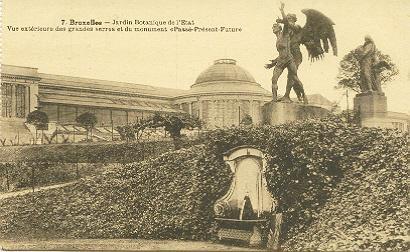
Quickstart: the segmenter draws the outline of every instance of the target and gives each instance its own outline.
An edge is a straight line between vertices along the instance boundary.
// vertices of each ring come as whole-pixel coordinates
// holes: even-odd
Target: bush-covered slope
[[[222,153],[240,145],[253,145],[265,151],[268,165],[266,174],[269,190],[280,202],[278,209],[284,214],[283,239],[285,247],[292,250],[304,248],[339,249],[363,249],[392,247],[395,239],[406,234],[408,208],[402,204],[407,200],[406,180],[408,176],[407,163],[407,139],[393,130],[365,129],[349,126],[336,118],[320,119],[275,126],[247,127],[218,130],[209,133],[202,139],[203,145],[168,153],[147,161],[131,164],[120,170],[80,182],[73,186],[17,198],[0,201],[0,235],[11,236],[19,232],[24,233],[40,234],[48,229],[60,237],[122,237],[202,239],[212,234],[212,206],[215,200],[225,192],[229,184],[230,174],[222,159]]]
[[[410,227],[410,215],[408,197],[408,180],[409,176],[408,159],[408,143],[406,137],[397,131],[368,128],[359,128],[345,124],[337,118],[329,118],[319,121],[314,120],[271,127],[265,127],[249,129],[242,128],[213,132],[207,139],[208,145],[218,151],[224,151],[236,145],[247,144],[256,145],[267,153],[268,167],[266,175],[269,188],[273,195],[280,200],[279,210],[284,213],[283,239],[284,247],[292,251],[309,249],[334,250],[372,250],[401,249],[409,247],[408,238]]]
[[[382,133],[380,138],[372,143],[372,147],[366,151],[362,151],[344,171],[342,180],[336,185],[324,206],[314,213],[314,220],[307,228],[299,229],[295,226],[284,246],[291,251],[298,250],[315,249],[332,251],[336,250],[349,251],[355,250],[380,251],[392,250],[397,251],[408,251],[410,247],[410,231],[409,176],[409,169],[407,161],[408,149],[405,138],[394,138],[387,131]]]
[[[211,204],[226,190],[230,179],[230,171],[226,166],[211,154],[206,152],[204,146],[195,146],[191,148],[167,153],[151,160],[127,165],[123,168],[101,175],[81,180],[75,184],[65,187],[7,199],[0,201],[0,237],[57,237],[72,238],[76,237],[87,238],[128,238],[132,237],[149,238],[175,238],[196,239],[207,238],[212,230],[212,208]]]

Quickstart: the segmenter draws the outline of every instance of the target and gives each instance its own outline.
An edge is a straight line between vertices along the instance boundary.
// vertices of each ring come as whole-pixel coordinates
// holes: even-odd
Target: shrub
[[[35,143],[37,143],[37,132],[38,130],[42,130],[42,136],[43,134],[43,130],[45,130],[48,128],[48,124],[49,120],[47,114],[44,112],[39,110],[35,110],[31,112],[27,115],[27,117],[26,122],[35,126],[36,131],[35,134]]]
[[[124,142],[95,143],[75,144],[36,145],[24,146],[13,146],[1,147],[0,156],[1,162],[7,162],[11,163],[22,162],[36,162],[59,163],[128,163],[142,160],[147,157],[160,154],[168,150],[172,149],[172,142],[166,141],[151,141],[149,142],[132,142],[128,143]]]
[[[407,164],[407,144],[406,137],[393,130],[384,130],[372,128],[359,128],[343,122],[340,118],[333,117],[320,120],[311,120],[276,126],[255,127],[250,129],[244,128],[235,128],[227,130],[217,130],[208,135],[205,140],[208,146],[218,153],[224,152],[235,146],[246,144],[254,145],[264,151],[267,161],[267,168],[266,175],[269,190],[275,198],[279,199],[279,211],[284,214],[283,241],[296,236],[308,244],[309,238],[304,239],[303,231],[313,235],[321,226],[312,229],[311,225],[317,220],[329,199],[340,202],[348,191],[352,198],[347,206],[340,204],[336,206],[341,209],[353,209],[358,206],[362,207],[365,211],[374,210],[372,214],[384,212],[387,200],[381,205],[367,200],[367,207],[360,204],[360,196],[354,193],[358,186],[346,186],[354,181],[347,179],[352,174],[358,174],[359,178],[355,181],[360,184],[363,174],[374,177],[375,181],[386,179],[376,174],[383,170],[389,174],[389,185],[392,185],[387,192],[382,182],[373,182],[374,189],[389,195],[400,194],[396,201],[392,201],[395,209],[400,208],[407,214],[409,208],[403,208],[402,203],[405,199],[404,183],[399,177],[408,177]],[[389,228],[396,228],[402,225],[391,216],[377,217],[378,221],[367,221],[366,214],[362,213],[363,223],[372,223],[380,229]],[[337,223],[338,219],[334,215],[336,211],[328,210],[327,217]],[[326,232],[329,238],[331,225],[326,229],[321,229],[322,238]],[[325,240],[321,239],[321,243],[311,243],[316,245],[321,244],[329,244],[331,239]],[[345,191],[334,192],[342,183]],[[288,246],[292,250],[305,248],[300,246]],[[371,248],[364,241],[361,248]],[[342,248],[350,250],[360,249],[346,246]],[[354,238],[365,240],[365,236],[360,236]],[[406,215],[402,214],[398,219],[402,220]],[[375,196],[365,195],[375,200]],[[346,210],[343,216],[349,217]],[[392,176],[395,172],[402,175]],[[392,223],[387,225],[382,220]],[[313,250],[317,247],[306,247]],[[361,225],[357,230],[364,229]],[[367,232],[372,233],[371,228]]]
[[[0,165],[0,191],[5,191],[33,186],[32,181],[34,174],[34,186],[35,188],[48,185],[72,181],[82,177],[100,174],[105,171],[119,164],[100,164],[84,163],[80,164],[66,163],[4,163]]]
[[[35,187],[42,186],[55,183],[71,181],[77,178],[75,163],[79,163],[86,164],[80,166],[80,176],[93,175],[100,173],[99,167],[90,167],[94,164],[98,164],[102,167],[101,163],[128,163],[142,160],[162,153],[173,148],[172,142],[168,141],[160,141],[156,142],[126,143],[75,144],[65,145],[49,145],[13,146],[3,147],[0,153],[0,191],[16,188],[20,188],[32,186],[32,168],[34,169]]]
[[[253,122],[252,118],[249,114],[245,114],[241,120],[240,124],[243,125],[249,125],[253,124]]]
[[[156,158],[138,163],[133,163],[114,171],[90,178],[83,179],[75,184],[66,187],[36,192],[32,194],[0,201],[0,218],[2,222],[0,226],[0,234],[4,237],[12,237],[18,234],[35,237],[41,237],[45,234],[55,237],[71,238],[75,237],[88,238],[165,238],[200,239],[209,238],[212,233],[213,204],[229,186],[231,177],[229,168],[212,154],[207,152],[204,146],[195,146],[190,148],[164,154]]]
[[[76,118],[76,122],[87,130],[86,140],[88,141],[89,133],[91,133],[91,142],[92,140],[92,130],[97,123],[97,119],[96,115],[90,112],[86,112],[81,114]]]
[[[338,118],[328,118],[319,120],[311,120],[276,126],[243,127],[212,131],[202,139],[203,145],[166,153],[156,158],[127,165],[118,171],[82,181],[72,187],[34,194],[32,200],[27,196],[0,202],[0,219],[4,219],[0,234],[9,234],[28,229],[24,225],[30,225],[31,231],[52,226],[63,237],[106,238],[127,238],[132,237],[153,238],[205,239],[213,235],[212,208],[215,201],[225,193],[230,183],[229,170],[223,162],[223,152],[240,145],[253,145],[264,151],[267,161],[266,177],[269,191],[279,200],[279,210],[284,214],[283,237],[288,249],[312,248],[318,244],[331,244],[330,230],[346,230],[353,232],[352,237],[359,240],[357,248],[343,247],[349,250],[370,248],[369,243],[373,245],[376,238],[365,238],[360,232],[369,237],[374,234],[373,227],[383,230],[398,228],[397,235],[402,234],[405,227],[409,224],[406,218],[408,210],[405,206],[407,191],[404,181],[407,176],[406,138],[394,130],[364,129],[348,125]],[[403,242],[391,233],[389,238],[374,248],[400,248]],[[335,213],[339,213],[355,227],[350,231],[350,226],[334,227],[339,220]],[[31,222],[32,215],[36,216],[35,222]],[[323,249],[329,249],[330,245],[323,245]],[[316,231],[323,239],[314,236]],[[363,200],[367,205],[360,205]],[[370,199],[362,199],[363,195]],[[348,213],[355,217],[350,218]]]

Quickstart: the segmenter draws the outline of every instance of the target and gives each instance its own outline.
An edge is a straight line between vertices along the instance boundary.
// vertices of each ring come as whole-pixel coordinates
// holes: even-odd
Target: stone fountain
[[[267,189],[267,185],[264,175],[266,162],[261,151],[251,146],[240,146],[224,153],[224,159],[230,167],[234,175],[229,191],[215,203],[214,208],[218,225],[218,236],[220,240],[228,239],[229,240],[237,240],[246,242],[249,246],[260,247],[267,236],[265,230],[269,222],[269,217],[275,207],[273,199]]]

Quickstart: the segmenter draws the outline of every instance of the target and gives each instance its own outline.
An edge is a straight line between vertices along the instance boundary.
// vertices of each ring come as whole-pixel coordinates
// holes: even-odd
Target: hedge
[[[214,233],[212,206],[216,199],[225,193],[230,183],[230,173],[222,159],[222,153],[241,144],[255,145],[265,152],[268,164],[266,175],[269,191],[280,201],[279,210],[284,214],[283,239],[284,247],[290,250],[320,247],[324,250],[333,250],[332,235],[341,232],[353,240],[338,241],[336,246],[345,250],[399,248],[406,246],[404,240],[396,238],[405,235],[405,227],[409,227],[408,206],[404,205],[407,191],[403,178],[408,177],[407,162],[407,139],[395,130],[363,129],[348,125],[336,117],[318,120],[311,120],[276,126],[246,127],[216,130],[208,134],[202,139],[203,145],[164,154],[146,161],[129,164],[115,173],[109,173],[84,180],[68,187],[0,201],[0,234],[12,236],[18,233],[38,234],[47,230],[60,237],[105,238],[128,238],[133,237],[150,238],[208,239]],[[378,240],[378,232],[387,231],[382,241]]]
[[[113,169],[121,164],[115,163],[108,164],[92,163],[83,163],[79,164],[67,163],[4,163],[0,165],[0,192],[5,191],[10,191],[22,188],[33,187],[33,174],[34,176],[34,186],[35,188],[48,185],[73,181],[79,178],[89,176],[100,174],[106,170]]]
[[[325,250],[353,250],[362,249],[366,250],[401,249],[409,245],[403,238],[407,233],[405,226],[410,227],[409,207],[405,205],[408,193],[406,179],[409,175],[407,155],[408,151],[407,136],[397,131],[372,128],[359,128],[345,123],[338,117],[330,117],[320,120],[312,120],[270,127],[240,128],[216,131],[208,135],[205,140],[208,146],[218,153],[223,152],[233,147],[244,144],[256,145],[266,153],[268,167],[266,174],[269,190],[280,203],[279,209],[285,216],[282,240],[290,251],[307,249],[312,250],[319,248]],[[352,239],[333,243],[332,236],[341,232],[346,234]],[[352,230],[350,225],[344,226],[340,223],[351,223],[356,221]],[[339,225],[338,229],[331,225]],[[318,217],[324,218],[319,222]],[[324,222],[328,226],[322,226]]]
[[[0,163],[36,162],[57,163],[129,163],[142,160],[147,157],[159,154],[172,149],[173,145],[171,141],[151,141],[149,142],[122,142],[71,144],[30,145],[26,146],[8,146],[0,147]]]
[[[149,142],[94,143],[78,144],[60,144],[0,147],[0,191],[17,188],[32,186],[32,172],[34,172],[35,187],[57,183],[71,181],[78,177],[76,163],[81,163],[79,171],[80,175],[93,175],[97,174],[101,171],[100,167],[104,167],[108,163],[128,163],[142,160],[165,152],[173,148],[173,143],[169,141],[153,141]],[[96,167],[95,164],[101,164]]]
[[[229,168],[212,154],[207,152],[204,146],[195,146],[188,149],[183,149],[165,154],[151,160],[130,164],[116,171],[111,171],[101,175],[83,179],[72,185],[46,191],[41,191],[19,197],[6,199],[0,202],[0,236],[12,238],[18,236],[39,238],[44,236],[66,238],[169,238],[202,239],[209,238],[214,230],[212,224],[213,211],[212,204],[229,186],[231,177]]]

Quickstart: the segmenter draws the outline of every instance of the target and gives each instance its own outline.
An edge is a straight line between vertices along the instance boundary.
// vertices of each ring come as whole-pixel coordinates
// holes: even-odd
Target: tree
[[[360,93],[360,67],[358,59],[357,50],[351,50],[348,54],[344,56],[340,63],[339,69],[339,73],[337,77],[338,82],[336,88],[343,88],[350,89],[356,92]],[[396,66],[392,61],[390,56],[381,52],[377,49],[376,54],[380,61],[385,61],[388,66],[381,71],[380,76],[380,80],[382,86],[389,82],[393,80],[395,75],[399,72]]]
[[[88,137],[90,132],[91,138],[92,141],[92,130],[97,123],[97,118],[93,113],[89,112],[86,112],[80,115],[76,118],[76,122],[86,129],[87,131],[86,139],[88,142],[89,137]]]
[[[202,124],[200,120],[196,117],[192,117],[188,114],[183,113],[179,114],[161,114],[157,113],[150,119],[152,122],[152,127],[156,128],[160,127],[164,127],[164,128],[170,135],[174,142],[175,149],[179,149],[182,143],[181,138],[181,129],[189,129],[200,128]]]
[[[43,138],[43,131],[48,129],[48,124],[49,120],[47,115],[45,112],[38,110],[34,110],[28,114],[26,121],[26,123],[34,125],[36,130],[35,135],[35,143],[37,143],[37,131],[40,130],[42,131],[42,140]]]
[[[242,125],[252,125],[253,121],[251,116],[249,114],[245,114],[240,123]]]
[[[136,136],[135,132],[132,126],[133,125],[120,125],[122,126],[117,126],[116,129],[118,132],[120,136],[121,140],[128,141],[126,142],[135,140]]]
[[[137,122],[127,125],[117,126],[116,128],[122,140],[129,141],[140,140],[145,130],[145,129],[149,128],[153,126],[153,122],[150,118],[148,119],[142,119]]]

